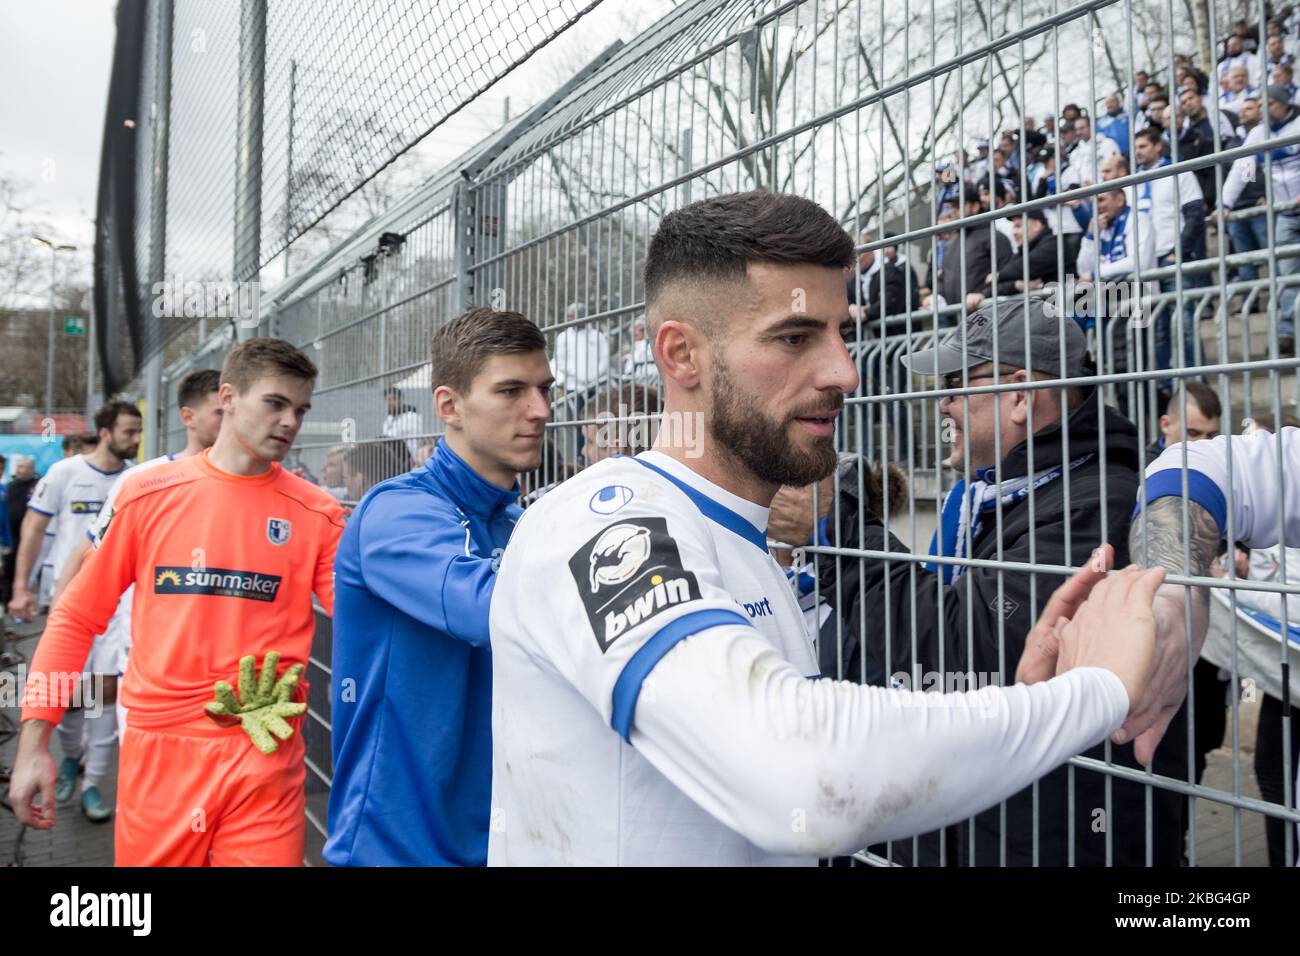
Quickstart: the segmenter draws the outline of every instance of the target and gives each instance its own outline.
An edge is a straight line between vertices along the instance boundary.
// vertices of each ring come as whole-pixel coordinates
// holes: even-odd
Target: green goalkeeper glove
[[[293,729],[284,718],[300,716],[308,709],[305,702],[294,703],[290,699],[304,669],[301,663],[294,665],[276,680],[279,652],[271,651],[265,657],[260,678],[256,677],[254,655],[241,657],[240,664],[238,699],[228,681],[218,681],[214,687],[215,701],[204,706],[206,714],[219,723],[230,725],[237,721],[259,751],[269,755],[279,748],[275,738],[286,740],[293,735]]]

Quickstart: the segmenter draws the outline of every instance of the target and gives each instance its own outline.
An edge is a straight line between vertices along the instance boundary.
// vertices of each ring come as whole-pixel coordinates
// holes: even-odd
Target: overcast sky
[[[30,218],[47,223],[51,239],[79,246],[77,272],[88,282],[101,142],[115,35],[115,0],[1,0],[5,29],[0,31],[0,172],[22,188],[21,200]],[[628,40],[672,7],[674,0],[606,0],[576,28],[566,33],[422,143],[418,151],[436,163],[452,158],[500,124],[507,96],[513,115],[552,89],[602,46],[616,38]],[[206,3],[238,5],[238,0],[202,0]]]
[[[113,0],[43,0],[39,3],[3,0],[5,29],[0,32],[0,145],[0,174],[28,187],[25,194],[30,212],[50,224],[53,239],[89,249],[92,239],[100,147],[115,34]]]

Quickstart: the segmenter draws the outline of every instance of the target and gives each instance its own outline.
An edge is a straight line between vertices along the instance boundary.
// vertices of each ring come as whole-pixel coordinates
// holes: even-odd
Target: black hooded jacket
[[[1016,294],[1017,290],[1015,284],[1017,280],[1040,280],[1045,283],[1059,281],[1057,246],[1055,236],[1045,227],[1036,240],[1028,244],[1027,269],[1020,253],[1014,253],[1010,259],[1001,263],[996,280],[996,294],[1002,296]],[[986,283],[980,290],[985,296],[992,296],[995,292],[991,284]]]
[[[960,230],[960,241],[948,240],[945,248],[943,266],[938,277],[939,289],[948,305],[958,305],[968,293],[980,290],[989,274],[994,271],[994,259],[999,270],[1013,258],[1010,242],[989,223],[971,226]],[[963,248],[965,258],[963,271]]]
[[[843,631],[837,648],[833,628],[822,627],[822,673],[835,677],[842,661],[844,678],[884,687],[900,672],[915,690],[966,690],[988,683],[1011,684],[1028,633],[1062,576],[970,566],[951,586],[913,562],[843,558],[821,561],[821,599],[838,609]],[[1003,507],[1000,536],[993,515],[986,517],[971,545],[971,558],[1080,567],[1103,541],[1114,545],[1116,567],[1128,564],[1127,536],[1138,489],[1139,445],[1135,427],[1110,407],[1104,408],[1104,446],[1095,391],[1068,416],[1068,453],[1063,447],[1063,429],[1056,423],[1033,436],[1033,473],[1090,454],[1090,459],[1068,471],[1068,480],[1059,477],[1034,491],[1032,522],[1028,498]],[[1075,768],[1074,864],[1105,865],[1107,832],[1113,836],[1113,862],[1118,865],[1145,864],[1145,795],[1143,786],[1114,779],[1108,808],[1104,775]],[[1069,767],[1060,767],[1038,783],[1038,864],[1069,864]],[[858,496],[842,493],[827,523],[834,546],[903,553],[907,550],[874,513],[864,512],[859,536]],[[976,817],[973,860],[968,823],[949,828],[946,861],[966,865],[998,865],[1001,861],[1001,810],[996,806]],[[1182,848],[1179,798],[1173,793],[1153,790],[1153,864],[1178,865]],[[1034,803],[1031,788],[1006,801],[1006,863],[1012,866],[1033,864]],[[1186,779],[1186,719],[1181,713],[1171,726],[1157,758],[1156,772]],[[912,860],[912,841],[894,845],[894,858],[922,864],[937,864],[939,840],[933,833],[921,839],[919,856]],[[1002,480],[1029,475],[1029,443],[1013,448],[1003,461]],[[1131,745],[1109,748],[1116,764],[1137,768]],[[1085,754],[1104,760],[1104,745]]]
[[[900,265],[897,261],[891,261],[883,258],[877,271],[868,275],[856,269],[847,281],[847,292],[850,304],[866,306],[863,319],[867,321],[877,321],[883,316],[902,315],[920,307],[919,285],[913,273],[909,278],[903,270],[911,270],[910,264],[905,261]],[[881,292],[882,280],[884,285],[883,308]]]

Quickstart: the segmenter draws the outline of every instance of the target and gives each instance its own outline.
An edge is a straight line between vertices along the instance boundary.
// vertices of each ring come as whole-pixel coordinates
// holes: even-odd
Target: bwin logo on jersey
[[[267,518],[267,538],[273,544],[279,546],[289,542],[291,534],[291,522],[285,519]]]
[[[669,609],[702,598],[695,574],[684,569],[677,544],[667,532],[666,518],[647,517],[628,520],[609,525],[571,556],[568,564],[594,634],[603,654],[617,638]]]
[[[604,646],[608,646],[622,633],[668,607],[691,600],[691,585],[693,581],[684,576],[667,580],[660,574],[654,574],[648,579],[649,589],[640,594],[624,608],[607,612],[604,621]]]

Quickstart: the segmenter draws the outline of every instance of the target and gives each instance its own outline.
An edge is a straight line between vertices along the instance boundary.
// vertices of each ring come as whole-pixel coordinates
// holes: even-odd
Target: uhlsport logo
[[[281,576],[232,569],[214,568],[195,570],[187,566],[160,566],[155,568],[154,581],[154,593],[161,595],[205,595],[243,598],[267,602],[274,601],[281,582]]]
[[[279,546],[288,542],[291,534],[291,523],[287,519],[275,518],[267,518],[267,538],[273,544]]]
[[[604,515],[610,515],[619,510],[632,500],[634,496],[632,489],[622,485],[608,485],[594,493],[589,502],[589,507],[593,512]]]
[[[670,608],[702,598],[695,575],[683,569],[679,550],[674,539],[668,536],[665,518],[639,518],[610,525],[592,538],[569,559],[569,566],[602,653],[621,635]]]

